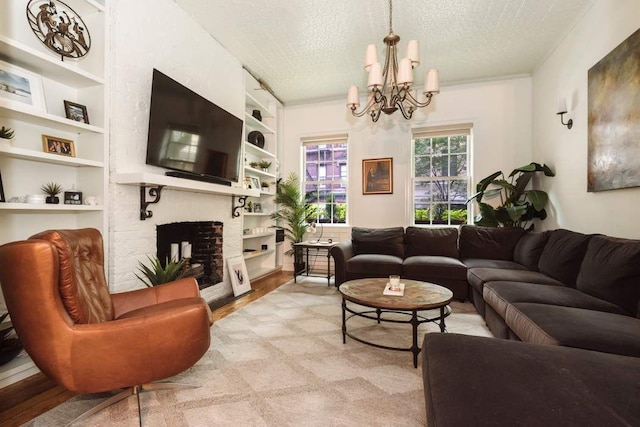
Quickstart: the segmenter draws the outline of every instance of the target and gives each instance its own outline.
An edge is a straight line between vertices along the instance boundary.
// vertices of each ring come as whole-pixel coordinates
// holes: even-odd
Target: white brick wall
[[[244,111],[244,102],[241,64],[171,0],[114,0],[109,2],[111,9],[109,29],[111,45],[109,80],[111,94],[110,123],[110,173],[138,172],[165,173],[162,169],[145,165],[150,94],[153,68],[156,68],[235,115],[242,118]],[[139,220],[140,197],[139,187],[112,183],[110,187],[109,237],[109,267],[108,278],[114,292],[119,292],[144,286],[135,276],[139,261],[146,261],[146,254],[155,255],[156,225],[179,221],[220,221],[224,223],[223,250],[225,258],[242,254],[242,219],[231,217],[231,197],[163,189],[159,203],[150,205],[153,217],[144,221]],[[225,284],[207,288],[203,294],[210,301],[232,293],[225,268]]]

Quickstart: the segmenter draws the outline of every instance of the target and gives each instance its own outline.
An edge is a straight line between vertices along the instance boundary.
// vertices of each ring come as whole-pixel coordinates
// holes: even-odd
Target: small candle
[[[187,244],[184,249],[183,254],[183,258],[191,258],[192,246],[191,244]]]
[[[179,247],[178,243],[171,243],[170,248],[170,258],[172,262],[178,262],[178,259]]]
[[[188,241],[182,241],[180,245],[180,250],[181,258],[185,258],[185,254],[186,248],[189,243]]]

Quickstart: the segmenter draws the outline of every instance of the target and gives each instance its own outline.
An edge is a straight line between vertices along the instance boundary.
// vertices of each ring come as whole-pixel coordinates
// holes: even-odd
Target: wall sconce
[[[566,102],[565,98],[560,98],[558,102],[557,114],[560,115],[561,123],[561,124],[565,125],[568,129],[572,129],[573,121],[574,120],[570,119],[565,123],[563,119],[563,115],[568,112],[567,111]]]

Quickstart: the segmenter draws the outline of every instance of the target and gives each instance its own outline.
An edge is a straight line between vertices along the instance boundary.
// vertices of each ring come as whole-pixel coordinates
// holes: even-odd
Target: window
[[[468,223],[468,211],[465,203],[468,198],[470,181],[469,170],[469,160],[471,132],[471,124],[466,124],[453,127],[443,127],[414,130],[412,148],[413,146],[413,224],[440,225],[451,225]]]
[[[347,135],[330,135],[330,136],[307,138],[302,138],[303,164],[305,175],[303,185],[309,201],[317,207],[319,223],[342,224],[346,223],[347,213],[348,162],[347,155]]]

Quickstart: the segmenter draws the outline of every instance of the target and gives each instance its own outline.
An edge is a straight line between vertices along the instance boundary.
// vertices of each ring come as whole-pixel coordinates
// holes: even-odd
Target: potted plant
[[[298,177],[296,173],[291,173],[286,180],[279,180],[276,184],[276,192],[275,201],[277,206],[277,210],[270,217],[278,222],[278,226],[284,230],[285,237],[293,243],[298,243],[303,241],[308,226],[313,218],[316,214],[316,207],[310,203],[310,194],[305,194],[301,192]],[[301,259],[300,254],[295,254],[294,261],[294,274],[304,269],[304,264]],[[294,255],[294,251],[293,247],[284,253],[289,256]]]
[[[527,165],[514,169],[506,180],[502,171],[497,171],[483,179],[476,186],[476,193],[466,202],[477,201],[479,208],[479,213],[474,220],[477,225],[493,227],[521,227],[530,230],[535,226],[530,221],[537,219],[544,220],[547,215],[545,208],[548,201],[548,194],[542,190],[527,189],[528,184],[535,173],[542,172],[545,176],[552,177],[556,174],[547,166],[533,162]],[[484,202],[485,199],[494,199],[499,197],[499,204],[495,206]]]
[[[51,182],[41,186],[41,191],[48,195],[46,198],[46,204],[58,204],[60,199],[56,196],[61,193],[63,189],[61,185],[53,182]]]
[[[258,166],[264,171],[267,172],[269,168],[272,164],[272,162],[262,160],[258,162]]]
[[[251,168],[256,169],[259,167],[259,163],[254,161],[252,162],[249,163],[249,164]]]
[[[150,262],[150,266],[148,266],[139,261],[139,270],[144,277],[139,276],[137,273],[134,273],[138,279],[142,281],[147,287],[150,287],[169,282],[182,278],[185,273],[183,268],[185,261],[184,259],[177,262],[166,259],[164,267],[157,257],[154,257],[146,256]]]
[[[11,332],[13,331],[13,327],[10,324],[2,325],[2,323],[8,315],[8,313],[3,313],[0,317],[0,366],[4,365],[16,357],[22,349],[22,346],[18,338],[9,337]]]
[[[261,181],[261,187],[263,190],[264,191],[268,191],[270,185],[269,183],[265,181]]]

